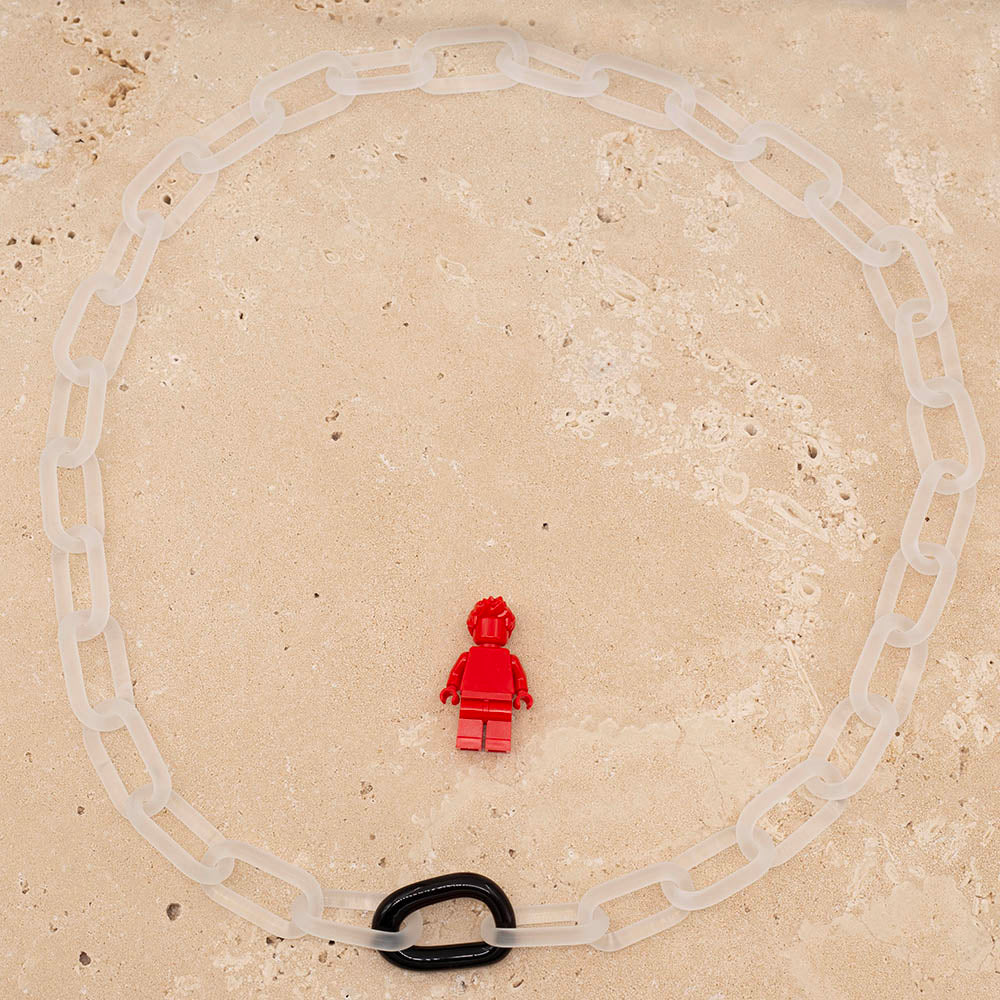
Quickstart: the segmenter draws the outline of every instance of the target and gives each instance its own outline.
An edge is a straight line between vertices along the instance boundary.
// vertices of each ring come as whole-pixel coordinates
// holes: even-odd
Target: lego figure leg
[[[456,748],[468,750],[481,750],[483,742],[483,728],[486,715],[486,702],[476,699],[470,699],[462,698],[459,715]]]
[[[511,720],[512,710],[510,701],[503,702],[497,701],[487,701],[485,736],[485,747],[487,751],[500,752],[509,752],[511,747]]]

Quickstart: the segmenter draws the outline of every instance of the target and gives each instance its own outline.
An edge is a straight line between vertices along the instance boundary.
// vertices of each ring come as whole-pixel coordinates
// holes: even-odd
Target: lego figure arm
[[[457,660],[451,671],[446,685],[441,691],[439,696],[442,703],[447,703],[448,698],[451,697],[453,705],[459,703],[459,696],[457,690],[462,678],[468,657],[468,652],[464,652]]]
[[[530,709],[533,704],[533,697],[528,693],[526,676],[522,666],[518,658],[512,654],[511,658],[515,691],[515,697],[513,703],[515,710],[520,708],[523,699],[525,709]]]

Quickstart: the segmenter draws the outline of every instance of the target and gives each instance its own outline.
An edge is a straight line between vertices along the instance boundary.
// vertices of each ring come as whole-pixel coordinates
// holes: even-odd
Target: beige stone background
[[[4,415],[0,869],[0,994],[3,998],[364,1000],[427,997],[988,998],[1000,991],[1000,842],[996,447],[1000,390],[996,264],[1000,246],[1000,8],[993,2],[910,3],[407,0],[272,0],[268,3],[5,0],[0,15],[0,407]],[[849,184],[893,222],[912,224],[928,241],[945,281],[968,380],[991,452],[966,553],[913,712],[872,781],[828,834],[748,891],[626,951],[520,950],[493,967],[423,977],[402,973],[371,952],[307,938],[280,942],[220,909],[141,840],[110,805],[86,757],[61,681],[36,471],[54,373],[49,343],[75,284],[100,263],[126,183],[158,148],[243,101],[260,74],[324,47],[351,52],[408,44],[430,27],[499,21],[580,56],[608,49],[655,61],[709,88],[750,118],[785,122],[842,162]],[[497,878],[517,904],[575,899],[596,882],[669,857],[733,820],[751,795],[802,758],[848,684],[917,476],[903,418],[906,395],[892,335],[879,318],[857,264],[815,226],[786,215],[686,136],[627,127],[583,103],[519,87],[501,94],[438,98],[412,93],[361,99],[337,119],[274,142],[222,175],[212,199],[160,250],[141,296],[139,325],[109,394],[101,454],[114,611],[127,633],[136,697],[171,767],[174,785],[224,831],[304,865],[330,887],[384,890],[433,874],[472,868]],[[510,756],[462,755],[453,748],[457,711],[436,701],[475,598],[500,591],[519,616],[511,646],[524,662],[537,704],[517,717]],[[474,935],[480,913],[461,902],[426,911],[428,942]],[[293,894],[240,865],[232,884],[284,912]],[[666,905],[655,887],[608,906],[616,926]],[[102,353],[111,313],[94,305],[73,351]],[[778,149],[766,169],[799,192],[815,174]],[[440,73],[486,70],[493,48],[442,53]],[[799,795],[764,821],[779,838],[816,806]],[[84,656],[92,699],[111,693],[97,643]],[[131,788],[142,772],[121,733],[106,741]],[[144,206],[180,197],[190,180],[181,168],[166,174]],[[961,454],[952,416],[930,422],[938,454]],[[836,761],[850,767],[869,730],[855,722],[840,741]],[[67,523],[82,516],[77,474],[61,475]],[[653,105],[658,90],[615,77],[612,92]],[[925,537],[942,539],[954,505],[935,502]],[[920,291],[907,262],[888,276],[896,297]],[[903,657],[892,653],[878,667],[877,689],[892,691]],[[315,79],[283,94],[290,109],[320,96]],[[900,610],[917,609],[928,588],[909,574]],[[731,851],[697,873],[709,880],[737,864]],[[932,342],[921,342],[925,371],[936,372]]]

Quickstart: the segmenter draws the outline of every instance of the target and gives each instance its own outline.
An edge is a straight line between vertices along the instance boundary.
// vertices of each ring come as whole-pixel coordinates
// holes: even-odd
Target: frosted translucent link
[[[736,842],[744,856],[753,857],[756,853],[755,833],[759,822],[771,808],[791,795],[813,777],[821,776],[829,780],[838,780],[843,777],[834,765],[824,760],[807,759],[792,769],[753,798],[742,810],[735,826]],[[800,826],[786,836],[776,848],[774,864],[782,864],[800,851],[840,816],[847,802],[835,802],[826,803]]]
[[[964,492],[975,485],[981,477],[985,464],[985,445],[971,399],[962,384],[949,376],[938,376],[927,381],[928,386],[948,393],[952,400],[964,439],[968,458],[964,472],[953,479],[944,480],[936,487],[936,492],[946,495]],[[924,408],[920,401],[911,397],[906,410],[907,424],[918,466],[922,473],[935,459],[926,426]]]
[[[211,152],[206,144],[194,136],[183,136],[169,142],[148,164],[141,169],[125,188],[122,198],[122,214],[125,222],[135,235],[144,235],[146,224],[139,210],[139,202],[143,196],[168,169],[185,153],[193,153],[207,158]],[[213,191],[219,172],[208,174],[200,175],[188,191],[180,198],[166,217],[160,240],[169,239]]]
[[[61,373],[56,376],[50,408],[50,417],[47,436],[49,442],[59,438],[66,446],[72,442],[73,446],[52,449],[59,468],[78,468],[95,454],[101,436],[106,399],[107,375],[103,363],[92,357],[79,358],[78,364],[80,369],[89,373],[83,434],[76,442],[65,436],[66,424],[73,383]]]
[[[748,144],[761,137],[776,142],[820,171],[826,180],[825,188],[819,196],[820,202],[829,208],[837,202],[843,190],[843,180],[841,168],[833,159],[790,129],[778,123],[765,121],[749,125],[739,134],[739,143]],[[801,218],[809,218],[809,211],[805,203],[750,162],[738,162],[733,165],[737,172],[752,185],[785,210]]]
[[[877,726],[883,714],[870,699],[869,686],[875,669],[892,633],[911,629],[915,623],[905,616],[890,613],[876,618],[871,627],[851,678],[849,690],[849,700],[854,711],[869,726]],[[926,641],[910,647],[907,660],[893,704],[901,721],[907,717],[911,706],[913,693],[926,665],[928,648]]]
[[[70,358],[69,351],[85,312],[91,300],[99,289],[113,290],[118,281],[108,275],[97,273],[86,278],[78,285],[61,320],[53,342],[53,355],[56,367],[64,376],[76,385],[84,387],[89,385],[90,369],[82,369]],[[118,307],[119,313],[103,361],[108,379],[112,378],[120,362],[135,325],[137,314],[135,297]]]
[[[436,70],[436,58],[432,52],[427,51],[421,62],[413,69],[408,69],[415,61],[412,49],[399,48],[380,52],[351,55],[348,59],[352,73],[336,76],[331,69],[326,76],[326,82],[329,88],[339,94],[353,96],[389,93],[421,88],[433,78]],[[383,74],[367,77],[356,77],[357,72],[407,66],[408,72]]]
[[[219,884],[231,875],[236,861],[230,857],[221,858],[214,866],[206,865],[195,858],[153,820],[146,810],[153,797],[153,786],[148,784],[137,789],[127,797],[123,811],[125,816],[137,831],[176,868],[188,877],[202,885]],[[225,839],[222,834],[192,806],[173,791],[164,807],[207,846]]]
[[[588,80],[578,79],[585,66],[584,61],[572,55],[530,40],[527,44],[527,52],[531,59],[577,76],[577,80],[561,76],[520,64],[512,54],[510,48],[506,47],[497,54],[496,63],[501,71],[516,81],[538,89],[565,96],[581,98],[591,98],[601,93],[609,87],[610,80],[605,72],[600,71]]]
[[[729,142],[695,118],[694,113],[685,109],[680,94],[670,92],[665,99],[665,113],[676,126],[717,156],[734,163],[747,161],[762,155],[766,148],[766,139],[759,138],[749,142]],[[738,135],[748,127],[750,123],[722,100],[704,89],[696,88],[695,95],[697,103]]]
[[[592,888],[585,893],[580,902],[578,920],[582,926],[593,921],[595,914],[604,913],[600,908],[603,904],[636,891],[669,879],[687,890],[693,890],[693,885],[689,873],[681,866],[670,861],[658,863],[613,879]],[[687,916],[687,910],[672,905],[591,942],[597,950],[614,951],[643,939],[678,923]]]
[[[138,214],[145,228],[131,266],[125,278],[112,289],[101,287],[97,289],[97,296],[105,305],[121,305],[136,297],[145,280],[156,251],[165,234],[165,220],[158,212],[142,211]],[[113,280],[133,233],[124,220],[118,227],[103,261],[98,274],[107,275]]]
[[[925,241],[909,227],[889,225],[875,232],[868,241],[870,246],[881,249],[896,243],[909,250],[927,293],[923,308],[929,313],[925,318],[914,324],[914,332],[919,337],[925,336],[937,330],[946,318],[948,309],[947,296]],[[896,308],[880,267],[863,264],[862,270],[872,296],[889,330],[894,330]]]
[[[663,86],[670,92],[678,93],[682,106],[690,115],[696,107],[695,90],[688,81],[679,75],[661,67],[625,56],[613,53],[600,53],[587,60],[581,70],[581,78],[586,81],[592,81],[609,69],[632,77]],[[591,106],[625,120],[660,130],[672,130],[678,128],[665,112],[646,108],[634,103],[603,93],[585,99]]]
[[[323,909],[374,910],[384,895],[322,888],[311,874],[247,843],[229,840],[172,788],[170,774],[134,701],[124,636],[112,612],[104,544],[104,497],[98,460],[108,384],[118,369],[137,322],[137,300],[161,242],[175,234],[212,191],[219,174],[277,136],[308,127],[346,110],[358,95],[418,90],[437,95],[503,90],[518,83],[587,101],[592,107],[643,127],[679,130],[735,167],[738,173],[791,214],[812,220],[859,261],[876,307],[896,336],[908,399],[905,418],[921,476],[878,596],[874,618],[850,680],[849,695],[833,710],[808,757],[749,800],[734,825],[710,836],[677,856],[590,888],[579,902],[518,906],[516,928],[496,928],[490,914],[482,922],[484,940],[498,947],[587,944],[605,952],[633,944],[735,894],[798,853],[833,823],[870,777],[901,720],[907,718],[928,656],[928,638],[940,618],[955,579],[985,461],[985,444],[963,375],[946,296],[926,243],[911,229],[892,225],[845,184],[838,164],[790,128],[771,122],[751,123],[722,100],[666,68],[621,55],[600,53],[586,60],[525,38],[505,25],[430,30],[408,47],[349,55],[321,51],[261,77],[246,102],[225,112],[194,135],[166,144],[124,189],[122,210],[98,269],[79,282],[54,334],[53,357],[57,371],[39,468],[42,523],[50,543],[57,640],[70,709],[82,723],[85,749],[113,804],[157,851],[222,905],[277,936],[296,937],[306,933],[364,947],[395,951],[417,944],[422,930],[418,911],[395,933],[326,920]],[[241,859],[299,889],[286,919],[223,884]],[[774,141],[821,172],[800,199],[752,164]],[[73,339],[94,296],[118,311],[103,357],[70,357]],[[465,45],[498,45],[495,72],[437,77],[437,49]],[[614,930],[602,905],[658,882],[670,906]],[[124,728],[130,735],[151,781],[129,794],[100,734]],[[105,646],[114,696],[92,706],[84,683],[79,644],[101,636]],[[934,456],[923,412],[927,407],[955,409],[967,459]],[[803,787],[823,803],[775,843],[761,825],[770,809]],[[196,179],[166,217],[138,206],[147,191],[178,164]],[[881,271],[897,262],[904,248],[911,253],[927,294],[895,306]],[[846,778],[827,758],[853,713],[874,730]],[[666,88],[662,113],[609,95],[610,70]],[[62,522],[58,469],[82,469],[86,523],[66,527]],[[886,644],[910,649],[892,702],[868,689]],[[274,93],[314,73],[322,73],[332,95],[289,115]],[[917,621],[894,611],[908,567],[935,579]],[[935,496],[959,494],[945,546],[922,540],[922,531]],[[700,889],[694,887],[691,870],[735,845],[747,861]],[[155,818],[165,808],[207,847],[200,861],[167,833]],[[924,379],[914,340],[935,332],[945,375]],[[86,558],[91,606],[77,610],[72,600],[71,559]],[[74,386],[88,390],[80,438],[71,437],[66,426]],[[735,134],[730,142],[695,117],[700,108]],[[865,240],[834,214],[838,204],[872,234]],[[134,236],[140,239],[126,275],[117,276]],[[241,134],[215,153],[210,148],[241,128]]]
[[[339,52],[327,50],[306,57],[263,77],[252,89],[249,100],[251,115],[262,127],[273,121],[276,113],[281,115],[281,121],[276,133],[286,134],[319,122],[346,109],[353,102],[353,95],[336,94],[288,116],[283,106],[270,98],[275,91],[319,71],[326,71],[325,79],[329,85],[329,74],[335,70],[345,77],[353,77],[354,69],[350,61]]]
[[[895,331],[905,381],[910,394],[924,406],[931,408],[941,408],[951,405],[951,397],[945,392],[933,390],[923,378],[917,348],[913,320],[915,313],[925,310],[926,300],[918,299],[908,299],[896,310]],[[936,332],[940,335],[945,324]]]
[[[74,651],[79,642],[92,640],[104,631],[110,616],[110,587],[107,572],[103,536],[93,528],[86,525],[80,525],[70,529],[69,534],[83,542],[90,586],[91,606],[86,616],[69,608],[73,613],[60,618],[60,651],[62,656],[65,642],[71,642]],[[66,580],[54,585],[62,592],[71,594],[68,553],[65,553],[66,560],[53,560],[53,570]],[[65,637],[64,623],[71,628],[71,637]]]
[[[685,910],[704,909],[723,901],[763,876],[776,861],[776,848],[769,834],[761,828],[755,828],[753,838],[757,853],[742,866],[702,889],[696,890],[683,887],[675,880],[661,881],[661,889],[674,907]],[[735,825],[711,835],[701,842],[673,859],[673,863],[690,872],[694,868],[736,844]]]
[[[151,787],[145,809],[153,816],[167,805],[172,790],[169,772],[143,718],[133,703],[119,696],[94,706],[99,714],[118,715],[132,739],[138,754],[151,780]],[[126,809],[128,794],[118,771],[106,751],[100,730],[90,728],[85,725],[83,729],[84,744],[92,764],[116,809],[124,815]]]
[[[905,629],[896,629],[887,634],[886,641],[891,645],[902,648],[907,648],[925,643],[936,626],[956,578],[957,560],[948,548],[934,543],[923,542],[920,550],[923,555],[932,557],[938,562],[938,570],[921,614],[913,625]],[[899,548],[891,559],[882,583],[875,611],[876,619],[893,613],[908,565],[904,553]]]
[[[307,913],[318,917],[324,906],[322,889],[316,878],[300,867],[285,861],[266,850],[245,842],[227,839],[209,844],[202,859],[203,864],[210,867],[226,857],[240,860],[300,890],[306,899]],[[306,932],[291,921],[283,918],[224,884],[202,884],[202,888],[209,897],[235,914],[248,920],[267,932],[285,938],[303,937]]]
[[[828,183],[823,179],[819,179],[808,186],[803,197],[803,201],[812,219],[816,222],[861,263],[876,267],[890,266],[901,256],[902,248],[898,242],[890,244],[886,250],[874,249],[836,216],[832,209],[825,204],[821,196],[827,191]],[[888,227],[887,221],[879,215],[851,189],[844,185],[838,202],[860,221],[867,225],[874,232]]]
[[[286,121],[285,109],[279,102],[266,98],[263,103],[267,117],[221,150],[207,157],[199,157],[189,151],[181,155],[181,164],[190,172],[196,174],[214,173],[226,168],[268,141],[281,131]],[[206,145],[210,145],[246,123],[254,116],[249,101],[224,114],[198,132],[196,137]]]
[[[85,542],[79,531],[68,531],[62,523],[58,483],[58,471],[61,456],[70,452],[78,443],[75,439],[57,438],[48,443],[42,453],[39,471],[42,523],[44,532],[55,549],[70,553],[83,553],[86,547]],[[102,535],[104,530],[104,512],[102,486],[98,461],[93,453],[82,465],[85,493],[86,525]]]
[[[508,27],[487,25],[467,28],[440,29],[424,33],[413,46],[409,62],[410,69],[415,71],[426,58],[426,54],[437,48],[445,46],[453,50],[456,46],[492,43],[501,43],[509,50],[514,60],[524,66],[528,65],[527,44],[519,33]],[[482,92],[505,89],[516,85],[516,81],[501,72],[472,75],[454,75],[430,79],[420,86],[423,91],[433,94],[452,94]]]
[[[116,701],[103,711],[91,706],[85,688],[77,635],[79,629],[88,625],[89,615],[83,611],[75,611],[64,616],[60,621],[58,633],[59,649],[70,707],[83,726],[100,731],[115,731],[125,724]],[[114,617],[109,616],[102,632],[108,658],[115,696],[125,702],[134,704],[132,685],[122,630]]]
[[[965,471],[965,467],[955,460],[943,459],[933,462],[924,469],[905,519],[900,539],[900,548],[910,566],[924,575],[935,575],[938,570],[938,561],[919,553],[920,537],[933,500],[946,476],[957,477]],[[975,485],[960,494],[946,545],[957,561],[961,555],[975,502]]]
[[[880,712],[879,721],[850,773],[843,780],[829,781],[820,776],[809,779],[805,785],[810,792],[820,798],[843,800],[856,794],[869,780],[894,734],[900,718],[893,705],[881,695],[870,694],[869,698]],[[849,698],[844,699],[835,708],[826,722],[809,756],[825,762],[854,712]]]

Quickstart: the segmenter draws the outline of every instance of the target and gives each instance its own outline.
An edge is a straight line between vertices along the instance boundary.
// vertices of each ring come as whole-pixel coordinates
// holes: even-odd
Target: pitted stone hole
[[[179,903],[173,902],[166,907],[166,915],[170,921],[174,921],[180,916],[181,907]]]
[[[88,954],[84,951],[81,951],[79,955],[79,960],[80,964],[86,966],[90,964],[92,960]]]
[[[815,444],[811,442],[807,442],[806,448],[808,456],[812,459],[816,459],[818,456],[818,448]]]

